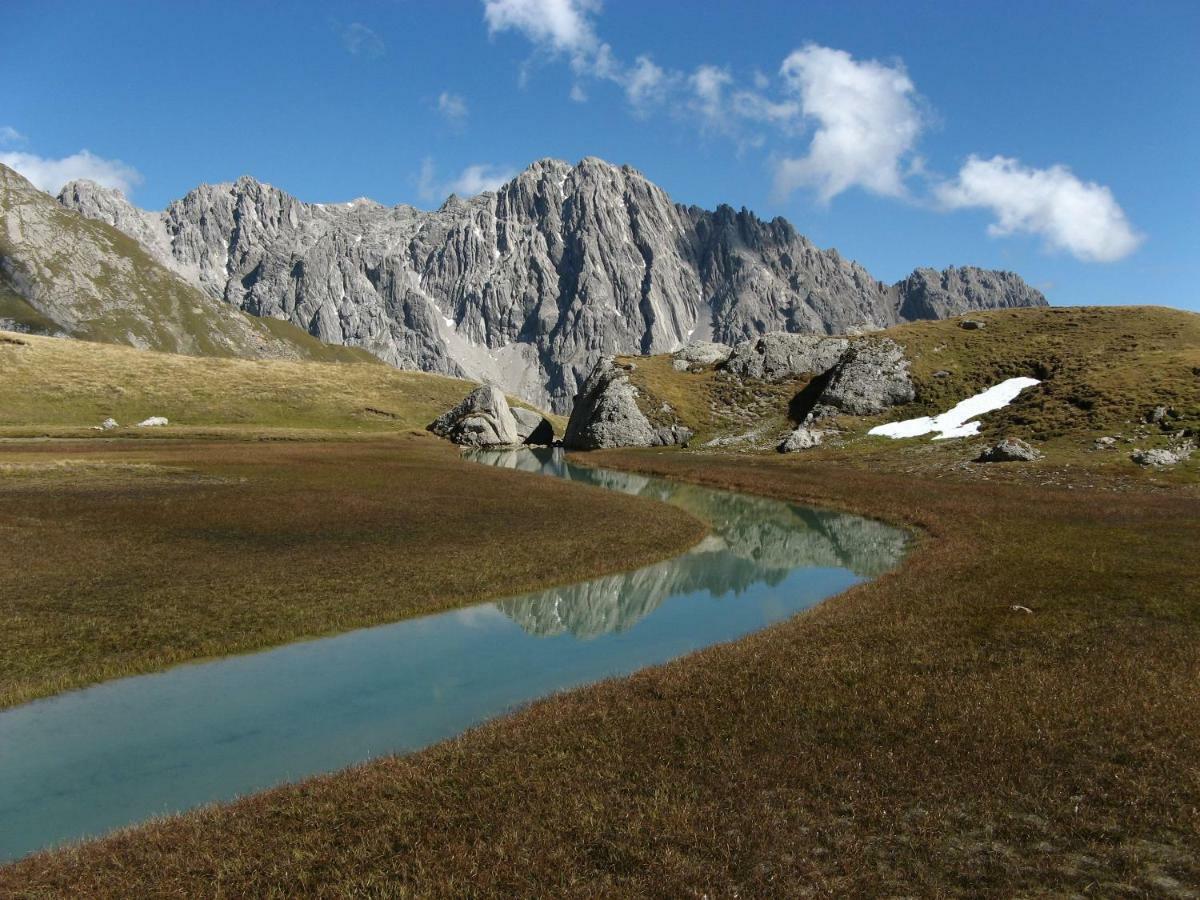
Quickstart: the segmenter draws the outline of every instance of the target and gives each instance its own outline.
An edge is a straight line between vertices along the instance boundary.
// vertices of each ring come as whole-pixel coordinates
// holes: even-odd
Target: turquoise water
[[[677,504],[712,523],[712,533],[694,549],[673,559],[626,573],[403,622],[106,683],[0,712],[0,860],[215,801],[220,801],[385,755],[416,750],[551,693],[629,672],[761,629],[898,564],[905,550],[905,533],[871,520],[630,474],[570,466],[557,450],[474,453],[477,462],[551,475]]]

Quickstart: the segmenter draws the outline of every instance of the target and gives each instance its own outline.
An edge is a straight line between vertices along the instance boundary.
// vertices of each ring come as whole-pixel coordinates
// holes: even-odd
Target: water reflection
[[[633,475],[571,467],[559,453],[478,454],[480,462],[564,477],[678,504],[712,522],[713,531],[700,545],[674,559],[620,575],[242,656],[178,667],[158,674],[121,679],[0,712],[0,861],[69,840],[351,765],[380,755],[417,750],[542,696],[667,661],[776,623],[897,563],[905,546],[903,534],[868,520]]]
[[[559,477],[671,503],[711,523],[711,534],[682,556],[631,572],[588,581],[573,586],[501,601],[496,605],[530,633],[541,635],[569,634],[585,638],[629,628],[671,596],[704,591],[714,597],[742,594],[757,584],[777,585],[796,568],[840,568],[868,578],[893,568],[905,554],[906,536],[902,531],[862,517],[803,507],[779,501],[684,484],[632,473],[570,465],[560,449],[473,451],[467,457],[479,463]]]

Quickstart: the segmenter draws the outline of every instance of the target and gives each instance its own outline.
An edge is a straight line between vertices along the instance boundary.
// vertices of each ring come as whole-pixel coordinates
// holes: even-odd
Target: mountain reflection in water
[[[529,633],[546,636],[568,634],[585,638],[628,629],[672,596],[706,590],[712,597],[737,596],[756,584],[778,585],[795,568],[843,568],[863,577],[873,577],[894,567],[904,557],[906,534],[892,527],[859,516],[802,507],[780,501],[732,493],[623,472],[571,465],[559,449],[470,451],[466,458],[479,463],[558,477],[673,504],[712,524],[709,536],[680,556],[641,569],[499,602],[497,606]]]

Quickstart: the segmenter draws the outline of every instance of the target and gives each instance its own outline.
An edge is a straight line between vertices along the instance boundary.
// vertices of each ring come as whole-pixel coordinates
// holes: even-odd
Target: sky
[[[685,205],[747,207],[765,218],[783,216],[821,247],[835,247],[885,281],[899,280],[917,266],[977,265],[1016,271],[1057,304],[1151,303],[1200,310],[1200,2],[1023,2],[742,2],[641,0],[402,0],[340,3],[76,2],[5,0],[0,64],[0,159],[52,193],[70,178],[87,177],[123,189],[138,206],[159,210],[197,185],[250,174],[308,201],[335,202],[360,197],[433,209],[451,192],[467,194],[493,188],[536,159],[597,157],[635,167]]]

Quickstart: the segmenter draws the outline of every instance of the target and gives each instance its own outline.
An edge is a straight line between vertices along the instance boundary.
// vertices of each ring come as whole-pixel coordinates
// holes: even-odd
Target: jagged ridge
[[[157,215],[132,208],[119,194],[76,182],[60,193],[60,203],[127,231],[162,261],[212,296],[254,314],[288,320],[327,342],[361,346],[394,365],[494,382],[529,401],[564,411],[601,354],[664,353],[693,338],[733,342],[767,331],[837,333],[886,327],[911,319],[947,316],[984,308],[1045,305],[1045,298],[1012,273],[966,268],[920,269],[896,285],[883,285],[856,263],[816,247],[781,217],[766,223],[747,211],[722,206],[713,212],[679,205],[635,170],[588,157],[575,166],[551,158],[536,162],[502,188],[467,200],[451,196],[438,211],[426,212],[407,206],[386,207],[365,199],[338,205],[309,204],[246,176],[231,184],[202,185]]]

